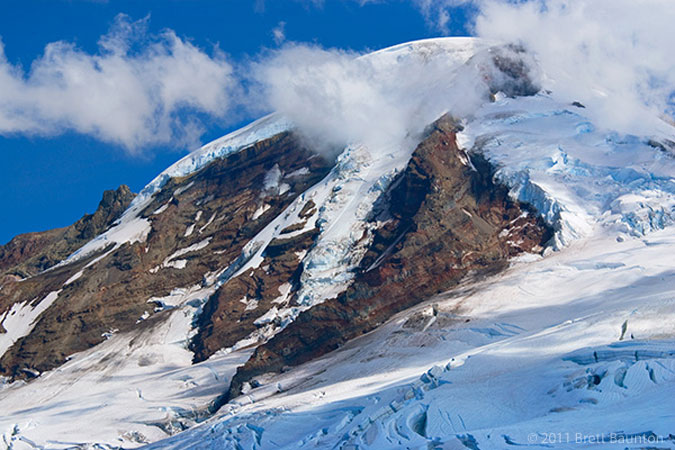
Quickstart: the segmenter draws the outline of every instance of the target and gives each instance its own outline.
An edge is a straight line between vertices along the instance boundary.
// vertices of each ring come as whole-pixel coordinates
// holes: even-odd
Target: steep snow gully
[[[252,221],[265,216],[275,198],[295,197],[220,268],[204,272],[201,282],[138,301],[155,305],[156,319],[138,318],[138,327],[122,334],[111,328],[104,342],[69,357],[66,363],[27,381],[5,379],[0,389],[0,449],[148,448],[152,449],[389,448],[499,449],[516,447],[600,449],[675,448],[675,240],[675,129],[658,119],[644,118],[654,131],[648,136],[635,136],[597,127],[584,114],[584,105],[537,88],[518,49],[503,53],[481,40],[444,38],[403,44],[368,56],[384,64],[423,63],[438,57],[450,60],[447,83],[463,83],[469,74],[485,85],[484,101],[456,121],[457,157],[470,173],[479,158],[494,168],[493,181],[507,188],[510,201],[525,205],[553,231],[545,249],[524,245],[511,226],[498,235],[498,241],[518,250],[501,271],[488,275],[465,274],[450,290],[436,291],[391,317],[380,326],[304,363],[249,376],[220,409],[212,407],[256,349],[282,336],[302,314],[323,303],[337,299],[352,285],[378,233],[392,218],[382,213],[381,198],[401,179],[422,136],[412,136],[376,148],[357,141],[345,147],[323,179],[301,192],[290,192],[291,179],[310,173],[306,167],[284,174],[277,163],[266,172]],[[0,313],[0,350],[5,352],[60,300],[60,290],[124,245],[146,246],[156,219],[193,183],[174,188],[170,180],[187,179],[213,163],[296,127],[289,119],[274,113],[209,144],[178,161],[144,188],[114,225],[61,262],[54,270],[73,267],[67,281],[40,300],[29,297]],[[245,296],[235,299],[245,314],[253,314],[251,333],[195,360],[190,344],[199,332],[197,320],[219,289],[254,278],[264,280],[280,264],[290,273],[288,280],[275,279],[271,301]],[[214,214],[204,218],[200,210],[181,237],[197,236],[192,245],[172,251],[154,271],[185,269],[191,253],[212,250],[209,232],[222,220]],[[173,189],[152,215],[144,213],[167,185]],[[475,212],[463,210],[477,228],[484,225]],[[383,259],[402,244],[394,239],[382,253]],[[364,269],[379,267],[380,257]]]

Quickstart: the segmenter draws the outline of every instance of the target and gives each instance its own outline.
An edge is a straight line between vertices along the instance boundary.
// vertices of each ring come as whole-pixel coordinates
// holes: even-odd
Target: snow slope
[[[514,445],[532,445],[536,448],[625,448],[618,434],[660,441],[663,448],[673,448],[669,437],[675,421],[675,343],[675,273],[672,266],[675,237],[669,228],[642,238],[631,237],[614,228],[599,227],[583,240],[537,261],[518,262],[503,275],[477,284],[468,283],[456,292],[443,295],[397,316],[386,325],[321,359],[263,381],[263,385],[225,407],[220,417],[166,441],[151,445],[151,449],[308,448],[424,448],[432,442],[446,448],[504,449]],[[592,441],[599,432],[609,441],[601,445]]]
[[[149,323],[130,333],[117,334],[115,329],[106,334],[107,340],[98,346],[72,356],[66,364],[28,383],[16,382],[0,390],[0,447],[16,450],[37,448],[70,449],[83,443],[97,444],[93,448],[127,448],[164,438],[203,419],[206,414],[205,407],[222,390],[222,385],[250,355],[250,350],[221,355],[199,364],[192,365],[192,353],[185,349],[194,314],[212,290],[196,286],[162,299],[152,298],[148,300],[174,309],[164,321]]]
[[[34,302],[21,302],[13,304],[11,308],[7,310],[0,315],[0,323],[6,331],[0,335],[0,357],[20,338],[30,333],[39,315],[43,313],[58,297],[60,291],[55,291],[50,293],[33,307]]]
[[[459,135],[460,145],[481,152],[499,168],[495,176],[512,189],[512,195],[522,201],[532,204],[545,219],[558,230],[554,244],[557,249],[589,233],[595,223],[621,223],[623,232],[638,236],[671,225],[675,218],[675,177],[673,156],[647,144],[650,139],[624,135],[606,130],[598,130],[584,115],[585,108],[557,102],[544,93],[532,97],[510,98],[498,97],[496,102],[484,105],[466,125],[464,132]],[[664,125],[671,135],[675,134],[675,127]]]

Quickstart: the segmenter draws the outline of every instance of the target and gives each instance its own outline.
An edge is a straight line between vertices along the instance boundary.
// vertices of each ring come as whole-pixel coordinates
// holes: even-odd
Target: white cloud
[[[473,0],[411,0],[420,10],[429,26],[445,35],[450,34],[452,30],[449,27],[451,17],[453,9],[475,3]]]
[[[480,2],[480,14],[477,19],[476,30],[479,35],[501,41],[521,43],[536,56],[545,77],[541,83],[561,99],[582,101],[588,108],[586,112],[600,124],[619,131],[639,134],[651,132],[647,118],[662,115],[668,108],[668,99],[675,90],[675,0],[543,0],[514,3],[485,0]]]
[[[145,21],[131,22],[121,15],[110,32],[100,39],[98,52],[89,54],[67,42],[51,43],[27,71],[8,62],[0,42],[0,134],[30,134],[53,135],[70,130],[123,146],[132,154],[152,145],[193,146],[202,132],[201,118],[224,118],[242,106],[251,116],[274,110],[288,115],[315,144],[328,148],[358,140],[380,146],[403,142],[447,110],[459,116],[470,113],[486,96],[485,70],[498,77],[488,60],[477,61],[461,70],[448,54],[412,53],[399,62],[381,58],[361,58],[353,52],[323,49],[311,45],[287,44],[258,58],[252,65],[242,63],[236,71],[217,48],[210,55],[168,30],[156,36],[147,34]],[[533,0],[514,3],[492,0],[413,0],[430,23],[440,29],[449,25],[454,7],[472,4],[477,7],[476,34],[496,41],[520,43],[536,56],[542,75],[537,81],[565,101],[579,100],[589,108],[585,112],[607,127],[633,133],[649,132],[643,118],[674,109],[675,71],[672,44],[675,40],[675,0]],[[271,32],[279,45],[285,41],[284,21]]]
[[[475,60],[473,64],[463,66],[467,54],[453,53],[453,49],[431,44],[418,44],[419,51],[391,56],[385,53],[377,56],[359,57],[354,53],[338,50],[327,50],[309,45],[289,44],[254,64],[250,72],[254,74],[259,94],[259,103],[290,118],[315,147],[334,150],[352,142],[364,143],[376,150],[399,145],[414,145],[414,138],[428,125],[446,111],[459,115],[469,114],[481,102],[487,99],[488,88],[480,74],[490,64],[485,60]]]
[[[286,22],[282,21],[280,21],[277,26],[272,31],[272,35],[274,40],[277,45],[281,45],[286,39],[285,30]]]
[[[475,9],[476,17],[466,27],[476,35],[505,43],[520,43],[537,58],[543,76],[541,84],[562,100],[579,100],[588,107],[586,113],[602,126],[629,133],[648,134],[654,130],[647,118],[659,116],[674,124],[675,104],[675,12],[675,0],[408,0],[420,10],[430,27],[444,34],[450,34],[451,18],[459,7]],[[375,0],[359,0],[363,4]]]
[[[234,85],[231,66],[216,48],[211,57],[190,43],[180,39],[170,29],[157,36],[148,35],[144,21],[130,22],[125,16],[119,16],[109,33],[100,39],[98,54],[89,54],[67,42],[55,42],[47,45],[42,56],[34,62],[27,73],[7,61],[0,42],[0,134],[26,134],[55,135],[70,130],[91,135],[103,141],[121,145],[130,152],[139,152],[143,147],[161,144],[178,145],[194,145],[202,130],[194,115],[181,112],[201,113],[221,117],[228,110]]]
[[[667,110],[675,92],[675,54],[671,48],[675,38],[675,2],[671,0],[534,0],[514,3],[492,0],[477,0],[472,3],[479,8],[475,26],[476,33],[490,42],[520,44],[529,52],[525,62],[536,85],[550,90],[563,102],[580,101],[588,107],[584,112],[598,125],[623,133],[651,134],[661,122],[656,118]],[[495,70],[488,55],[482,54],[460,69],[442,52],[436,54],[425,52],[392,61],[383,58],[361,57],[351,52],[323,49],[312,45],[288,44],[258,61],[251,69],[259,90],[256,104],[286,114],[314,144],[334,148],[356,141],[382,148],[388,145],[402,145],[446,110],[461,117],[472,112],[479,102],[485,101],[488,88],[514,86],[505,73]],[[447,25],[453,7],[469,3],[462,0],[438,1],[412,0],[440,25]]]

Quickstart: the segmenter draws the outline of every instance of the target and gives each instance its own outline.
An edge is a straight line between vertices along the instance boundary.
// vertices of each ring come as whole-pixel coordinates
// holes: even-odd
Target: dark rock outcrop
[[[467,276],[494,273],[506,267],[508,258],[522,252],[540,252],[553,233],[542,221],[527,211],[527,206],[510,200],[506,187],[494,183],[491,166],[478,155],[468,155],[457,147],[455,138],[456,124],[447,116],[438,121],[415,151],[405,171],[392,185],[381,203],[385,205],[382,214],[387,214],[392,218],[377,231],[352,285],[341,295],[301,313],[297,319],[268,342],[258,348],[248,362],[238,370],[223,401],[241,394],[242,384],[263,373],[283,371],[286,367],[300,364],[334,350],[347,341],[373,329],[396,313],[456,285]]]
[[[541,89],[536,80],[536,75],[532,73],[533,68],[538,66],[527,59],[531,58],[521,45],[510,45],[506,46],[494,47],[489,50],[491,57],[491,61],[496,70],[486,72],[484,76],[492,95],[501,92],[510,97],[535,95]]]
[[[0,273],[17,276],[23,278],[32,276],[51,267],[71,254],[94,237],[108,229],[111,225],[127,208],[135,196],[126,185],[121,185],[118,189],[105,191],[96,211],[92,214],[87,214],[70,226],[52,230],[22,234],[15,237],[7,244],[0,248]]]

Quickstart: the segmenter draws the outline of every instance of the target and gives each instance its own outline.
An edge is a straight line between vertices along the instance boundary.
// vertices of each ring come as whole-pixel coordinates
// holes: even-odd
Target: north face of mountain
[[[150,443],[156,449],[365,448],[497,448],[528,444],[528,434],[550,426],[593,434],[622,431],[633,436],[670,436],[672,409],[675,370],[672,256],[675,252],[675,161],[671,156],[672,126],[665,124],[650,135],[633,136],[603,129],[576,99],[540,89],[537,65],[520,47],[453,38],[407,43],[362,57],[384,72],[394,74],[400,64],[421,75],[439,64],[448,69],[411,124],[405,124],[405,142],[352,141],[327,158],[299,136],[304,128],[275,112],[192,152],[163,171],[134,197],[123,189],[106,194],[97,213],[68,228],[18,237],[2,250],[0,298],[0,434],[0,448],[135,448]],[[478,90],[481,104],[467,112],[462,105],[447,104],[441,88]],[[364,125],[383,132],[377,113]],[[341,133],[333,118],[316,116]],[[410,100],[419,100],[418,90],[410,88]]]
[[[506,267],[508,259],[522,252],[542,252],[545,244],[552,236],[552,230],[528,210],[527,205],[512,201],[505,186],[495,183],[491,166],[478,155],[470,155],[459,149],[456,142],[457,123],[445,115],[433,125],[415,151],[404,172],[391,185],[381,200],[381,211],[371,219],[385,223],[376,232],[368,251],[364,256],[353,284],[342,294],[304,312],[291,324],[267,343],[259,347],[251,358],[237,373],[232,382],[228,398],[236,397],[253,377],[303,363],[335,349],[347,341],[373,329],[395,314],[454,286],[468,276],[481,277]]]

